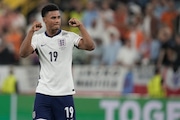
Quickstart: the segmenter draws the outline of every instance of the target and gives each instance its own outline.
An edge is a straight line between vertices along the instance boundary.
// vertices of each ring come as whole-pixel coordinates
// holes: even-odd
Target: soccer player
[[[92,51],[95,47],[95,44],[90,36],[87,32],[83,24],[78,19],[72,18],[68,21],[70,26],[78,28],[81,32],[81,36],[78,35],[72,32],[67,31],[60,29],[61,17],[58,6],[54,4],[48,4],[42,8],[41,14],[44,22],[46,26],[46,31],[38,34],[34,34],[34,32],[39,30],[42,26],[40,22],[34,22],[31,29],[30,29],[21,45],[20,49],[20,53],[21,57],[26,57],[35,51],[38,54],[40,63],[40,75],[38,84],[36,90],[36,94],[34,103],[33,120],[75,120],[75,110],[74,106],[73,95],[75,92],[72,75],[72,55],[73,47],[75,46],[80,49]]]

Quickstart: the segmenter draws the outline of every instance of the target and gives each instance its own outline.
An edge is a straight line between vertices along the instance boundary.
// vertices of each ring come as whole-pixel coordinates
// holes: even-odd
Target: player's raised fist
[[[42,28],[42,24],[39,22],[35,21],[33,24],[32,29],[34,32],[37,31]]]
[[[75,18],[71,18],[68,23],[70,24],[68,25],[75,27],[79,27],[81,24],[81,22]]]

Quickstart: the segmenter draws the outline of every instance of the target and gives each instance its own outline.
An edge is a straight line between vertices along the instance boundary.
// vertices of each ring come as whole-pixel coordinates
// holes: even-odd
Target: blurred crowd
[[[28,29],[34,20],[42,21],[40,11],[43,5],[49,2],[54,2],[61,8],[62,29],[69,30],[80,34],[78,29],[69,27],[67,23],[68,19],[73,17],[77,18],[83,22],[89,33],[95,41],[96,45],[96,49],[92,52],[81,51],[75,48],[73,55],[73,64],[79,64],[83,65],[87,64],[92,65],[106,65],[110,66],[117,65],[122,65],[126,67],[131,68],[136,65],[148,65],[167,66],[171,67],[176,71],[180,64],[180,6],[180,2],[177,0],[59,0],[61,1],[55,0],[54,1],[48,0],[39,0],[32,10],[29,10],[25,15],[22,11],[22,6],[18,6],[17,8],[13,9],[2,1],[0,3],[0,64],[32,65],[37,65],[38,63],[37,55],[33,54],[26,59],[19,58],[19,47]],[[45,30],[43,27],[40,32]]]

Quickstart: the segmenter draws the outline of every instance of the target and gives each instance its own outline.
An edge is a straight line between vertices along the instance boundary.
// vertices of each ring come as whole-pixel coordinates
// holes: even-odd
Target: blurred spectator
[[[148,94],[150,97],[157,98],[165,97],[166,96],[166,92],[164,84],[164,81],[161,75],[161,70],[159,68],[155,68],[154,75],[149,81],[147,86]]]
[[[100,17],[99,15],[97,20],[96,18],[93,22],[92,20],[91,26],[87,28],[88,31],[90,35],[94,38],[98,38],[102,40],[102,44],[104,45],[108,45],[110,42],[110,38],[111,40],[109,32],[113,30],[117,37],[119,37],[119,34],[117,29],[116,26],[113,25],[113,21],[112,18],[106,17],[109,16],[105,14],[111,14],[113,17],[113,14],[110,9],[109,7],[108,9],[106,8],[107,9],[105,13],[102,8],[99,13]],[[106,4],[105,2],[104,4]]]
[[[130,16],[141,14],[142,14],[142,9],[139,4],[135,4],[137,3],[130,2],[128,5],[129,11]]]
[[[158,58],[160,53],[160,49],[161,45],[159,40],[157,38],[153,38],[155,39],[152,39],[151,46],[151,52],[149,53],[151,53],[150,57],[151,55],[150,60],[151,65],[156,65],[157,63]]]
[[[151,57],[151,50],[152,46],[151,48],[152,43],[152,39],[151,36],[147,35],[145,35],[145,39],[144,40],[140,46],[139,52],[141,56],[141,63],[144,65],[148,65],[150,63]]]
[[[121,37],[121,33],[119,33],[117,27],[112,24],[111,21],[107,20],[109,19],[105,19],[101,22],[103,22],[103,31],[101,35],[103,40],[103,45],[105,45],[105,46],[110,44],[111,42],[112,37],[111,34],[113,34],[115,38],[121,41],[120,39]]]
[[[112,26],[112,25],[114,22],[114,11],[110,8],[109,3],[109,1],[101,1],[100,4],[101,2],[101,6],[98,12],[99,14],[98,18],[92,21],[91,25],[87,29],[90,35],[94,38],[96,38],[101,39],[103,44],[106,45],[109,43],[109,38],[110,40],[108,33],[107,32],[110,26]]]
[[[122,44],[120,39],[119,34],[117,29],[114,28],[116,27],[111,27],[111,29],[109,28],[106,34],[109,35],[109,43],[104,45],[103,51],[102,62],[103,65],[115,65],[116,61],[116,56],[117,58],[118,51],[121,47]]]
[[[162,15],[167,9],[167,4],[166,0],[151,0],[151,2],[150,2],[153,6],[154,10],[154,14],[156,17],[156,18],[160,20]]]
[[[154,65],[157,61],[160,50],[160,42],[158,40],[154,38],[154,39],[150,36],[145,34],[144,37],[145,38],[140,46],[139,52],[141,56],[141,64],[146,65],[150,65],[148,64]]]
[[[14,10],[11,16],[12,16],[13,20],[12,19],[12,24],[11,25],[16,28],[20,30],[24,31],[26,26],[26,19],[24,15],[20,12],[20,8],[19,8],[15,10]]]
[[[5,4],[1,1],[0,2],[0,16],[3,15],[6,9],[6,8]]]
[[[103,51],[103,47],[102,40],[98,38],[94,38],[96,46],[96,49],[91,52],[89,52],[88,57],[89,57],[89,61],[90,65],[94,65],[98,66],[101,65]]]
[[[123,66],[129,70],[130,70],[135,66],[136,66],[139,61],[139,56],[138,52],[132,45],[131,40],[126,40],[124,45],[119,49],[117,56],[116,62],[118,65],[122,65]]]
[[[130,94],[128,93],[133,93],[134,87],[134,75],[132,71],[133,70],[127,70],[125,75],[124,80],[123,88],[124,88],[122,92],[123,95]]]
[[[104,35],[104,25],[102,19],[98,19],[96,20],[95,20],[92,22],[90,27],[88,28],[87,29],[88,33],[90,34],[92,38],[98,38],[103,40],[105,38],[103,36],[105,35],[102,36],[103,33]]]
[[[91,0],[92,1],[88,1],[86,5],[84,13],[83,18],[82,20],[84,25],[85,25],[86,28],[89,28],[94,20],[97,20],[99,16],[99,11],[98,10],[95,2]]]
[[[133,1],[137,4],[141,6],[140,7],[144,10],[144,9],[146,6],[146,5],[150,0],[131,0],[133,3]]]
[[[160,26],[160,22],[155,16],[153,12],[154,7],[153,6],[150,2],[149,5],[148,3],[145,9],[145,14],[144,16],[142,25],[142,29],[146,35],[151,36],[153,37],[151,38],[155,39],[157,36],[158,31]]]
[[[5,35],[5,39],[6,43],[11,45],[14,52],[14,56],[17,64],[18,62],[19,64],[19,58],[20,60],[19,56],[20,58],[19,53],[20,45],[22,41],[23,37],[23,34],[21,30],[19,30],[21,29],[14,26],[10,26],[12,27],[8,28],[8,30],[6,34]]]
[[[175,37],[175,41],[174,48],[176,55],[176,59],[174,63],[174,70],[175,72],[178,71],[178,70],[180,66],[180,33],[178,34],[176,34]]]
[[[161,66],[169,67],[173,67],[173,63],[175,60],[175,53],[172,46],[173,45],[172,42],[173,44],[172,37],[172,32],[169,27],[165,26],[164,26],[161,28],[160,29],[159,33],[158,38],[160,41],[161,45],[160,52],[157,63],[158,67],[163,67]]]
[[[161,22],[166,25],[170,28],[173,33],[174,31],[174,23],[176,18],[178,14],[178,12],[176,8],[175,9],[175,4],[173,0],[169,0],[167,3],[168,7],[166,11],[162,14],[161,18]]]
[[[137,50],[141,49],[140,48],[140,44],[141,45],[144,39],[144,34],[142,30],[141,29],[141,17],[143,17],[139,14],[137,14],[133,16],[130,23],[129,28],[130,28],[128,37],[129,39],[130,41],[131,39],[132,47],[133,47]]]
[[[13,66],[10,66],[10,68],[8,76],[4,79],[1,90],[2,93],[9,94],[19,93],[18,86],[18,84],[16,76],[14,75],[14,71]]]
[[[178,14],[175,19],[174,24],[174,30],[175,34],[179,34],[180,32],[180,26],[179,28],[180,24],[180,7],[178,10]]]
[[[6,17],[5,16],[7,12],[6,12],[8,9],[6,5],[2,3],[4,2],[0,1],[0,35],[3,34],[3,33],[6,28]]]
[[[107,20],[112,23],[114,23],[114,12],[110,7],[109,1],[107,0],[103,1],[101,1],[101,7],[100,5],[101,10],[100,8],[100,13],[101,19],[103,19]]]
[[[127,39],[128,27],[129,16],[128,11],[127,5],[123,3],[117,3],[117,7],[115,8],[114,17],[114,24],[117,28],[118,29],[120,34],[121,34],[121,38],[122,40]]]
[[[4,65],[7,64],[13,64],[15,61],[13,50],[11,49],[12,47],[6,43],[3,37],[3,35],[1,39],[0,37],[0,64]]]

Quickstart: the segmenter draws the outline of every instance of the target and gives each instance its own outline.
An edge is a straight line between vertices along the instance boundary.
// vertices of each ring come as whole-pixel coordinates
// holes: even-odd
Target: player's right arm
[[[32,46],[31,47],[31,42],[34,32],[37,31],[42,28],[42,26],[40,22],[35,21],[32,26],[30,30],[28,32],[20,47],[20,56],[25,58],[26,57],[33,53],[34,50]]]

